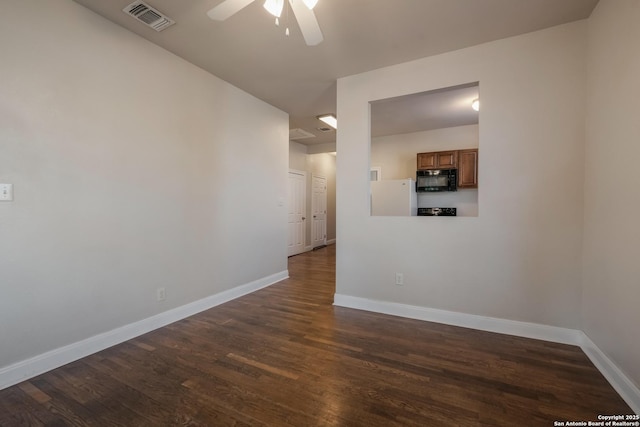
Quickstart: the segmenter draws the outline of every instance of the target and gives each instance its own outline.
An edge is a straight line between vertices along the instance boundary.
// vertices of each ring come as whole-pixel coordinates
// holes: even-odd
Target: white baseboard
[[[269,286],[289,277],[288,271],[286,270],[216,294],[118,328],[39,355],[2,368],[0,368],[0,390],[11,386],[46,372],[126,341],[177,321]]]
[[[326,241],[326,245],[331,245],[336,243],[336,239],[330,239]]]
[[[379,301],[338,294],[334,294],[334,305],[415,319],[480,330],[499,333],[566,344],[579,345],[581,332],[577,330],[517,321],[461,313],[397,303]]]
[[[596,367],[637,415],[640,415],[640,390],[590,339],[587,335],[581,332],[581,341],[580,345],[582,349]]]
[[[578,346],[582,349],[592,362],[635,413],[640,415],[640,389],[580,330],[570,329],[538,324],[461,313],[397,303],[380,301],[339,294],[334,294],[334,305],[345,307],[450,325],[553,342]]]

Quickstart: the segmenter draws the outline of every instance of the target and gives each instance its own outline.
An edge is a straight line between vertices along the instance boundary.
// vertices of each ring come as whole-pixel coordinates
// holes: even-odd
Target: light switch
[[[12,201],[13,199],[13,184],[0,184],[0,201]]]

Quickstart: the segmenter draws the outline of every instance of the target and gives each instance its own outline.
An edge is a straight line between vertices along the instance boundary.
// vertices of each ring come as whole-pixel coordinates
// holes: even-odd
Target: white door
[[[292,256],[303,252],[305,245],[305,231],[306,191],[306,173],[298,171],[289,171],[289,178],[288,219],[288,255]]]
[[[312,180],[312,247],[318,247],[326,244],[326,216],[327,194],[326,178],[324,177],[313,175]]]

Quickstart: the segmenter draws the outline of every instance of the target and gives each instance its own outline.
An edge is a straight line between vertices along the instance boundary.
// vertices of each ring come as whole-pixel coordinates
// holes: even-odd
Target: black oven
[[[457,191],[457,169],[442,169],[438,170],[418,170],[416,173],[416,192],[422,192],[453,191]]]

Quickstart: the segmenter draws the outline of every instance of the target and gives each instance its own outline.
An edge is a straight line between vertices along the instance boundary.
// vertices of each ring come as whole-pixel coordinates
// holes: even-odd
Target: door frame
[[[326,176],[318,174],[312,173],[311,186],[311,205],[312,203],[311,210],[311,245],[315,247],[323,246],[327,244],[327,204],[328,196],[327,198],[328,184],[328,180]],[[313,194],[313,184],[314,178],[319,178],[323,179],[325,183],[324,200],[325,211],[324,214],[324,236],[321,245],[314,246],[314,238],[313,234],[314,230],[313,218],[313,214],[315,211],[315,198]]]

